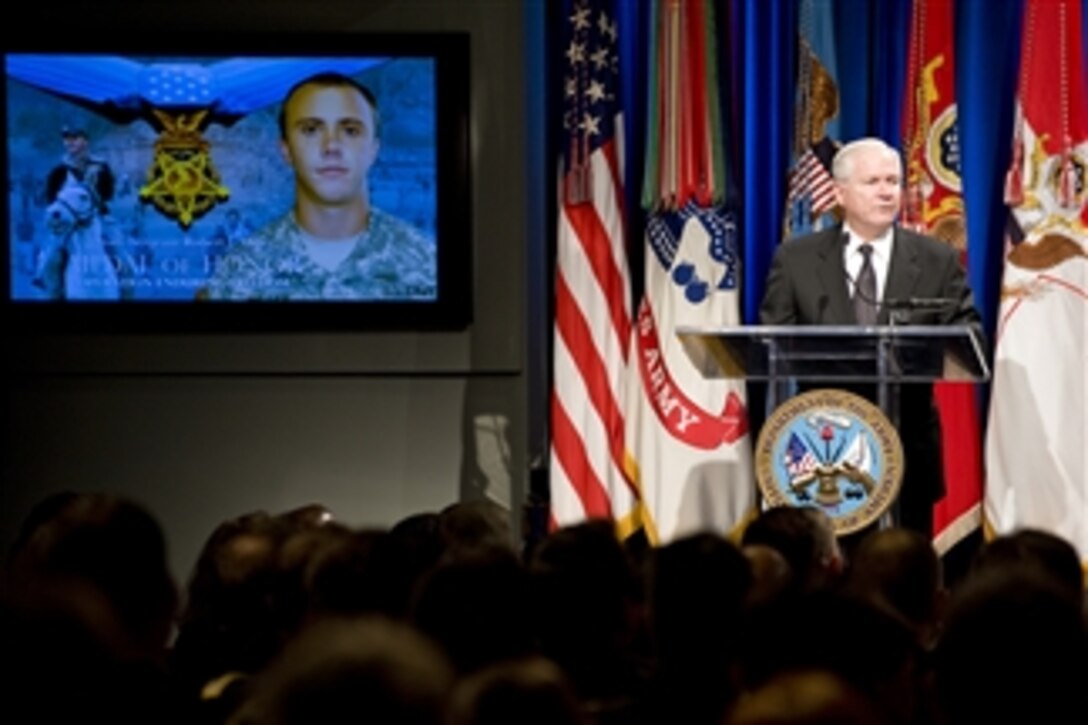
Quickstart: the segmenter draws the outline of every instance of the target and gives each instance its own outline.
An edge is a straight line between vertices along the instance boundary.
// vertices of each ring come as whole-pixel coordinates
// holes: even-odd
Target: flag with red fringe
[[[960,155],[955,78],[953,3],[949,0],[914,0],[912,5],[906,90],[902,123],[906,178],[901,225],[937,237],[956,248],[964,265],[967,261],[967,239],[960,169]],[[934,546],[943,554],[981,524],[982,474],[981,435],[974,384],[937,382],[933,389],[940,419],[945,495],[935,506],[933,522]]]
[[[1088,326],[1088,78],[1085,67],[1081,0],[1027,0],[1024,9],[1020,75],[1013,144],[1013,161],[1006,180],[1006,202],[1010,209],[995,352],[993,383],[986,444],[985,524],[991,536],[1022,527],[1042,528],[1066,538],[1078,548],[1082,561],[1088,562]]]

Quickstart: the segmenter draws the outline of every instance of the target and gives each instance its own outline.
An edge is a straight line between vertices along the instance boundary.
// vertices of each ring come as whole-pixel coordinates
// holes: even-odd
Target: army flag
[[[637,312],[632,343],[626,422],[629,471],[642,497],[644,530],[651,543],[659,544],[696,531],[734,532],[754,510],[756,502],[743,382],[704,378],[686,355],[674,331],[679,325],[716,326],[740,324],[738,284],[741,279],[736,218],[725,202],[725,167],[716,57],[719,33],[713,0],[672,0],[653,4],[648,130],[643,206],[648,212],[645,237],[645,291]]]
[[[1013,160],[1006,181],[1006,202],[1010,208],[995,351],[993,384],[985,453],[987,476],[983,509],[988,533],[997,535],[1021,527],[1044,528],[1075,544],[1083,561],[1088,561],[1088,270],[1088,81],[1084,66],[1082,3],[1078,0],[1026,0],[1022,25],[1021,66],[1014,127]]]

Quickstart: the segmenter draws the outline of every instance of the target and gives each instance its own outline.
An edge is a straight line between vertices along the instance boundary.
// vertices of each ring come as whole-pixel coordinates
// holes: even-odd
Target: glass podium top
[[[922,326],[792,325],[788,326],[678,327],[676,333],[696,368],[706,377],[770,381],[791,378],[799,381],[852,382],[927,382],[941,380],[964,382],[986,382],[990,375],[980,331],[972,326]]]

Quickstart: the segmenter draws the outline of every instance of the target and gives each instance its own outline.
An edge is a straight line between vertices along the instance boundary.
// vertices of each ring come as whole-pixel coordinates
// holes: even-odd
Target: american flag
[[[810,226],[815,220],[835,207],[834,182],[831,172],[831,162],[836,152],[834,145],[829,139],[825,138],[814,146],[807,147],[799,158],[789,177],[789,186],[787,204],[791,206],[802,204],[807,217],[796,226]]]
[[[815,469],[818,461],[808,448],[796,433],[791,433],[783,458],[783,462],[791,479],[801,476]]]
[[[625,237],[621,158],[623,121],[617,94],[619,82],[615,1],[579,0],[565,3],[563,91],[563,151],[560,169],[555,311],[550,474],[551,526],[562,526],[595,517],[611,517],[621,520],[634,511],[635,497],[624,470],[624,418],[622,408],[631,322],[630,284]]]

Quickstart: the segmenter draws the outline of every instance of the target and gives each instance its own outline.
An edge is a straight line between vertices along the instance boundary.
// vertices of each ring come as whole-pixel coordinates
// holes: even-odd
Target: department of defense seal
[[[895,501],[901,485],[903,473],[903,450],[897,431],[879,408],[860,396],[840,390],[818,389],[795,396],[778,407],[767,420],[758,438],[755,454],[756,478],[762,494],[768,505],[814,506],[823,510],[830,516],[839,535],[855,532],[877,520]]]

